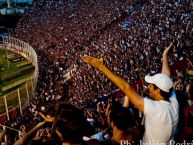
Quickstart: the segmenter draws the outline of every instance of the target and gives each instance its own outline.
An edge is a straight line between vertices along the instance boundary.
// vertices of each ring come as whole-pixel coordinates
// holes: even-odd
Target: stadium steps
[[[7,57],[9,61],[14,62],[16,62],[24,60],[25,59],[21,56],[15,55],[16,54],[12,54]]]
[[[28,65],[32,65],[30,61],[24,60],[22,61],[20,61],[16,63],[16,67],[23,67]]]
[[[31,80],[31,75],[32,77],[33,72],[28,72],[27,74],[14,78],[8,81],[2,82],[2,84],[1,88],[0,88],[2,92],[6,91],[22,84]]]
[[[26,74],[31,72],[36,68],[32,65],[30,64],[23,67],[23,68],[14,72],[12,72],[1,77],[1,80],[2,82],[11,80],[12,79]]]

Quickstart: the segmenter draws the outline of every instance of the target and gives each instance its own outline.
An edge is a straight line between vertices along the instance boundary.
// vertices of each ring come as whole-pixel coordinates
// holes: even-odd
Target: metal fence
[[[14,53],[18,54],[22,56],[29,61],[35,66],[35,70],[33,73],[31,78],[23,85],[19,88],[2,97],[0,97],[0,109],[4,111],[0,112],[2,115],[0,115],[0,121],[2,121],[2,116],[6,114],[8,121],[10,117],[9,116],[10,112],[9,111],[13,108],[19,107],[20,108],[20,112],[22,115],[22,106],[26,106],[27,103],[29,103],[30,96],[34,96],[34,94],[30,94],[29,92],[35,93],[35,89],[37,84],[38,76],[39,75],[38,72],[39,72],[38,68],[37,55],[33,48],[27,43],[24,42],[18,39],[11,37],[4,37],[2,38],[2,42],[0,45],[0,49],[5,49]]]

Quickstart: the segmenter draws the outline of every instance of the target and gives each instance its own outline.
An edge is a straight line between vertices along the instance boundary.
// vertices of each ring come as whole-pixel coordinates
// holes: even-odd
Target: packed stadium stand
[[[121,107],[119,103],[125,103],[127,98],[123,90],[101,72],[90,65],[83,62],[83,56],[87,55],[102,59],[105,66],[132,86],[140,96],[148,97],[148,94],[144,78],[147,74],[152,75],[159,73],[165,60],[162,56],[168,46],[173,44],[167,56],[171,71],[171,77],[174,84],[173,88],[176,92],[179,108],[179,121],[176,132],[173,131],[164,143],[193,143],[193,128],[192,124],[193,114],[193,38],[193,2],[190,0],[129,0],[68,0],[64,1],[60,0],[34,0],[32,6],[26,15],[20,19],[10,36],[21,40],[30,44],[37,53],[39,69],[39,76],[35,93],[28,106],[26,106],[23,114],[16,110],[14,115],[8,120],[2,123],[2,129],[0,140],[7,144],[25,144],[27,140],[29,144],[61,144],[65,142],[69,144],[106,144],[139,144],[148,138],[143,137],[144,131],[147,132],[146,127],[143,122],[144,113],[131,101],[127,107]],[[122,136],[119,138],[116,136],[120,130]],[[153,138],[154,143],[163,143]],[[89,127],[85,122],[85,118],[89,123]],[[114,124],[109,124],[109,118]],[[35,132],[37,136],[32,136]]]

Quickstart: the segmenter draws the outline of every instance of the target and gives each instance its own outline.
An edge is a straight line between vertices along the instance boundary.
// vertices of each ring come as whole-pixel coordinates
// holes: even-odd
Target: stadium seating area
[[[173,42],[174,46],[171,51],[169,57],[169,62],[172,69],[172,77],[179,101],[180,107],[180,117],[179,130],[174,141],[181,141],[185,138],[188,142],[192,140],[191,136],[183,136],[182,128],[184,127],[184,115],[183,108],[192,107],[192,95],[193,85],[192,74],[187,72],[193,69],[193,2],[186,0],[181,1],[165,0],[149,0],[136,3],[135,1],[117,0],[113,1],[107,0],[73,0],[69,1],[53,0],[35,0],[32,8],[27,15],[20,20],[12,34],[15,37],[31,44],[37,53],[40,71],[35,99],[31,100],[30,104],[25,110],[24,114],[20,115],[16,110],[17,117],[5,122],[5,125],[20,130],[24,135],[32,124],[42,127],[39,123],[45,119],[47,121],[50,116],[56,116],[60,114],[54,105],[66,100],[71,104],[81,109],[94,130],[89,137],[98,132],[103,131],[108,127],[108,115],[104,113],[107,112],[112,102],[123,102],[124,95],[116,89],[119,89],[100,72],[89,65],[82,62],[82,58],[85,54],[104,59],[105,65],[122,78],[134,86],[139,94],[145,97],[146,93],[142,87],[145,74],[155,74],[161,71],[162,58],[162,54],[166,46]],[[52,129],[50,124],[37,132],[36,137],[30,139],[41,144],[53,140],[57,142],[55,136],[51,133]],[[130,104],[129,109],[133,114],[131,115],[135,122],[132,127],[136,126],[140,126],[143,115]],[[65,74],[67,69],[76,67],[75,71],[71,72],[71,79],[65,82]],[[12,134],[8,130],[7,137],[9,142],[13,143],[16,135]],[[112,137],[112,132],[103,134]],[[43,112],[47,117],[40,115],[39,112]],[[60,108],[63,112],[69,109]],[[25,129],[20,128],[25,125]],[[62,127],[56,124],[58,128]],[[191,122],[191,118],[187,121]],[[142,139],[141,135],[138,139]]]

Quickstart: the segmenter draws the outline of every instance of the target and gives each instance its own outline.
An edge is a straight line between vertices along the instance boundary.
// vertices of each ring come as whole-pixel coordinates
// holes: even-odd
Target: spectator
[[[170,59],[170,65],[175,65],[180,59],[183,63],[187,58],[193,54],[192,48],[193,20],[193,3],[187,0],[179,1],[168,1],[164,0],[154,1],[147,1],[140,5],[135,5],[131,2],[126,0],[117,0],[113,1],[107,0],[73,0],[69,1],[53,0],[34,0],[33,6],[26,16],[20,19],[12,35],[30,44],[35,50],[38,56],[39,70],[39,76],[36,91],[36,97],[30,101],[30,104],[24,112],[23,116],[19,116],[15,119],[9,121],[7,125],[17,129],[23,124],[26,125],[27,131],[29,126],[43,120],[37,113],[42,109],[45,114],[52,116],[56,113],[53,111],[54,105],[61,101],[69,99],[70,103],[82,109],[88,106],[103,96],[107,96],[110,94],[117,95],[114,91],[118,88],[104,76],[89,65],[84,65],[80,59],[84,53],[97,57],[103,55],[105,65],[110,69],[132,85],[139,84],[137,80],[142,80],[147,73],[153,74],[157,73],[161,67],[161,60],[159,59],[164,46],[170,41],[174,42],[176,47],[173,47]],[[185,88],[189,85],[192,72],[192,65],[189,59],[189,68],[185,71],[185,65],[178,66],[179,71],[178,74],[180,78],[176,86],[177,92],[180,92],[181,105],[182,112],[187,103],[187,99],[190,95],[189,92],[185,92]],[[95,128],[96,132],[103,130],[106,125],[107,119],[104,114],[104,105],[99,106],[99,113],[95,112],[95,109],[92,105],[89,119]],[[72,70],[74,70],[70,80],[65,83],[64,74]],[[11,140],[11,144],[15,141],[14,134],[6,131],[7,138]],[[141,85],[135,90],[140,94]],[[45,128],[38,132],[44,134]]]
[[[92,132],[92,128],[89,123],[89,121],[88,123],[85,116],[84,118],[83,112],[79,109],[75,107],[72,105],[65,103],[60,103],[58,106],[55,117],[54,123],[53,125],[55,129],[57,134],[64,145],[69,144],[67,145],[82,144],[83,142],[83,136],[90,136]]]
[[[31,141],[34,134],[35,133],[47,122],[45,121],[42,122],[38,123],[34,128],[27,133],[17,141],[14,145],[23,145],[29,143],[30,139]]]
[[[183,126],[179,133],[178,138],[177,136],[177,141],[182,143],[182,142],[186,141],[184,142],[188,143],[192,141],[193,131],[193,127],[192,123],[193,119],[193,84],[190,84],[187,88],[187,90],[189,94],[189,98],[191,103],[184,108],[183,109],[183,117],[184,121],[182,126]]]
[[[88,56],[83,56],[83,61],[90,64],[95,67],[101,71],[112,81],[127,95],[129,99],[140,111],[144,112],[145,118],[145,131],[143,139],[143,142],[148,144],[157,143],[167,143],[173,139],[176,129],[178,121],[178,112],[179,108],[175,93],[174,91],[170,92],[173,86],[173,82],[170,78],[170,72],[167,55],[173,44],[171,43],[169,47],[164,50],[163,55],[162,73],[157,74],[153,76],[146,76],[145,79],[146,82],[149,83],[148,87],[151,97],[151,99],[144,98],[137,94],[133,88],[125,81],[110,71],[103,63],[102,58],[98,59]]]
[[[6,130],[7,129],[3,128],[0,133],[0,143],[5,143],[3,144],[7,145],[6,134]]]
[[[141,138],[139,129],[136,128],[135,120],[133,115],[129,109],[127,108],[122,107],[122,105],[120,104],[114,104],[111,109],[108,117],[109,121],[109,124],[113,130],[112,143],[115,144],[119,145],[121,143],[121,139],[123,141],[127,141],[127,143],[138,144],[140,143],[138,142]]]

